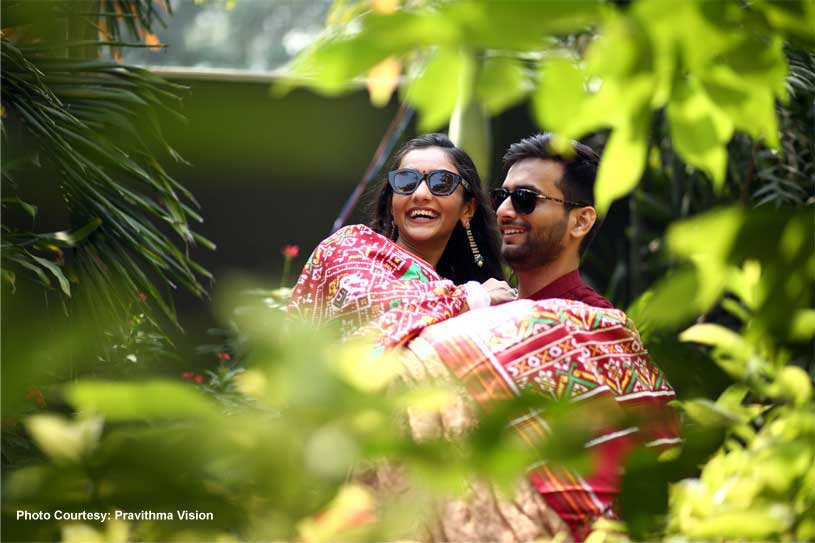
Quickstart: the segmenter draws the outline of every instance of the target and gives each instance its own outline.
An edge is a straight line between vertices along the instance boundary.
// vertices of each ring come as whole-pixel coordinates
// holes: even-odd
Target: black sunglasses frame
[[[571,208],[590,207],[589,204],[571,201],[548,196],[539,193],[531,189],[521,188],[511,191],[504,188],[495,188],[490,193],[494,209],[497,211],[501,204],[509,197],[511,201],[513,208],[517,213],[524,215],[532,213],[535,210],[538,200],[547,200],[557,202]]]
[[[424,174],[418,170],[405,168],[388,172],[388,181],[393,193],[401,195],[412,195],[424,180],[429,190],[433,195],[440,196],[447,196],[453,194],[460,183],[467,191],[472,192],[472,191],[467,181],[461,175],[443,169],[429,171]],[[416,184],[413,190],[407,191],[397,188],[395,178],[397,174],[408,172],[419,176]],[[433,189],[432,178],[435,174],[441,174],[453,176],[454,181],[449,191],[445,192],[438,192]]]

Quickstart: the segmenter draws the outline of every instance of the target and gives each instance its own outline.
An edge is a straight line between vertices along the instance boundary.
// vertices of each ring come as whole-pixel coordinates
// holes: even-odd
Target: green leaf
[[[815,335],[815,310],[809,309],[802,309],[795,313],[792,318],[790,338],[795,341],[804,341],[811,340]]]
[[[58,462],[77,462],[97,445],[102,429],[102,418],[81,418],[77,420],[70,420],[60,415],[46,414],[39,414],[28,417],[25,422],[26,428],[41,450]]]
[[[26,252],[24,256],[17,255],[8,258],[12,261],[34,273],[41,283],[46,287],[50,287],[51,283],[46,274],[42,271],[41,267],[30,262],[28,254]]]
[[[719,540],[723,539],[734,540],[768,540],[773,536],[781,535],[792,526],[795,516],[787,504],[776,503],[740,510],[720,511],[689,526],[686,533],[692,540]]]
[[[813,386],[810,376],[802,369],[796,366],[787,366],[782,369],[777,378],[776,382],[780,389],[782,395],[792,400],[794,405],[803,406],[813,398]]]
[[[600,215],[604,215],[614,200],[625,195],[635,188],[639,181],[645,166],[647,150],[647,139],[650,126],[650,113],[647,109],[643,109],[633,116],[624,124],[615,128],[610,137],[603,153],[597,176],[595,191],[596,208]]]
[[[476,87],[476,94],[479,100],[486,108],[490,115],[497,115],[509,107],[522,100],[533,87],[526,74],[525,69],[518,59],[493,57],[485,60],[479,72]]]
[[[706,73],[702,83],[705,92],[721,111],[725,112],[735,128],[745,132],[756,139],[764,139],[769,147],[779,148],[778,125],[775,108],[775,101],[772,90],[767,84],[761,85],[751,84],[727,66],[715,66]]]
[[[100,218],[96,217],[83,226],[72,231],[60,231],[47,236],[47,239],[52,239],[59,242],[65,246],[74,247],[80,242],[86,238],[102,224],[102,220]]]
[[[725,298],[721,300],[721,307],[737,318],[743,323],[747,323],[751,317],[751,313],[746,309],[737,301],[731,298]]]
[[[694,77],[689,77],[675,86],[674,93],[668,105],[667,112],[670,124],[672,142],[680,156],[690,164],[706,172],[712,179],[717,188],[722,188],[725,176],[727,159],[726,145],[732,136],[734,128],[731,120],[709,97],[700,83]]]
[[[12,289],[13,294],[16,290],[16,277],[15,273],[5,268],[0,268],[0,275],[5,282],[9,283]]]
[[[730,276],[734,269],[730,263],[732,253],[745,219],[744,211],[738,206],[712,211],[682,222],[671,225],[666,236],[669,253],[685,261],[691,261],[697,269],[694,290],[686,293],[689,297],[684,300],[674,299],[675,306],[671,310],[681,311],[692,306],[699,312],[707,311],[718,298],[727,284]],[[672,285],[665,285],[669,290]],[[715,231],[715,236],[710,234]]]
[[[695,325],[682,332],[679,337],[681,341],[698,343],[719,348],[741,358],[745,359],[749,357],[753,354],[753,348],[742,336],[718,324],[705,323]]]
[[[727,260],[745,219],[743,210],[738,207],[730,207],[711,211],[684,221],[671,225],[666,236],[668,248],[673,255],[686,259],[690,259],[699,256],[697,260],[706,263],[710,261],[716,261],[717,265],[723,265]],[[715,232],[715,236],[710,235]]]
[[[541,78],[537,90],[533,96],[532,106],[538,124],[549,130],[562,134],[581,114],[584,102],[588,97],[584,89],[586,75],[572,58],[557,57],[546,61],[541,70]]]
[[[99,414],[110,420],[116,421],[211,417],[217,416],[219,412],[217,404],[208,397],[201,394],[187,384],[162,380],[147,381],[138,383],[110,382],[86,380],[78,382],[68,387],[66,395],[70,402],[81,412]]]
[[[71,296],[70,284],[68,280],[65,276],[60,266],[49,260],[33,255],[29,255],[31,259],[32,259],[42,266],[50,271],[53,276],[57,279],[61,289],[67,296]]]
[[[763,12],[772,27],[784,33],[787,37],[798,41],[800,45],[811,48],[815,46],[815,28],[812,23],[815,18],[815,4],[810,0],[757,0],[754,5]]]
[[[403,99],[415,106],[419,114],[419,130],[425,132],[437,129],[448,122],[459,100],[459,96],[467,85],[471,83],[474,72],[474,65],[471,57],[460,50],[438,49],[430,57],[408,85]]]
[[[750,33],[739,37],[738,41],[734,41],[731,48],[721,54],[721,61],[709,66],[707,73],[701,76],[704,80],[710,72],[722,67],[730,71],[743,82],[746,87],[765,88],[784,102],[788,101],[788,92],[786,86],[789,70],[786,56],[784,50],[784,39],[780,36],[754,34]]]
[[[481,49],[519,50],[524,51],[538,49],[548,35],[565,34],[579,31],[596,22],[599,18],[601,3],[595,0],[576,2],[565,0],[552,0],[531,2],[527,0],[503,0],[499,2],[492,1],[472,2],[449,2],[438,11],[459,29],[458,36],[461,44]]]
[[[630,79],[651,71],[653,67],[655,54],[647,32],[651,26],[642,24],[639,17],[631,17],[615,11],[608,14],[604,22],[602,31],[590,45],[586,53],[586,60],[589,72],[600,76],[605,79],[611,79],[619,81]],[[658,22],[657,17],[649,16],[644,18],[650,23]],[[638,4],[633,9],[640,9],[644,5]]]
[[[33,218],[36,218],[37,213],[38,209],[35,205],[28,203],[22,200],[19,197],[16,196],[12,197],[5,197],[1,200],[3,204],[14,204],[18,206],[24,210],[27,214]]]
[[[677,48],[676,54],[682,55],[682,60],[691,72],[695,73],[716,62],[720,55],[729,48],[740,34],[732,31],[732,25],[740,23],[741,11],[738,7],[727,2],[701,2],[697,1],[677,3],[667,2],[658,3],[664,9],[660,17],[671,26],[667,29]],[[704,40],[699,39],[700,35],[706,36]],[[664,8],[671,8],[669,12]]]
[[[703,426],[708,427],[720,427],[727,428],[734,424],[741,422],[746,422],[742,416],[738,413],[730,410],[707,399],[700,398],[690,400],[681,402],[680,404],[684,411],[694,420]]]
[[[205,248],[213,251],[217,248],[216,244],[207,238],[196,232],[192,232],[193,238],[195,242]],[[207,276],[209,272],[204,271]]]
[[[720,325],[707,323],[692,326],[679,335],[680,342],[693,342],[714,347],[714,359],[719,366],[735,378],[740,379],[754,366],[758,364],[760,359],[753,360],[756,355],[755,348],[740,335]]]
[[[761,280],[761,266],[759,262],[754,260],[747,260],[740,269],[733,270],[729,276],[727,286],[728,290],[735,294],[749,309],[754,311],[763,302],[763,298],[760,294]],[[749,321],[749,313],[745,313],[745,309],[732,299],[727,299],[722,302],[724,307],[734,314],[741,317],[744,322]],[[723,304],[728,301],[733,303],[725,305]]]
[[[668,506],[668,481],[670,477],[670,471],[668,467],[659,463],[656,457],[656,451],[640,447],[627,456],[622,476],[622,486],[618,501],[624,523],[629,531],[631,541],[645,541],[652,538],[647,536],[653,534],[659,527],[659,519],[663,518]],[[617,537],[627,540],[630,538],[615,530],[604,538],[594,540],[598,543],[622,543]],[[592,532],[586,540],[588,543],[596,532]]]
[[[357,19],[354,23],[362,27],[355,32],[336,32],[328,35],[296,58],[289,67],[290,78],[281,85],[275,86],[278,92],[287,90],[293,84],[305,85],[327,94],[334,94],[347,90],[353,78],[363,75],[374,66],[386,58],[392,56],[399,57],[414,48],[437,43],[455,43],[456,36],[443,17],[426,13],[400,11],[390,15],[382,15],[371,13]]]

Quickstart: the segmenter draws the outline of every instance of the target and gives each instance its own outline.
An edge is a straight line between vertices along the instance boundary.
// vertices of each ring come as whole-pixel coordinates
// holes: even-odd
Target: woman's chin
[[[444,235],[436,228],[422,228],[409,227],[399,230],[399,237],[404,241],[407,246],[416,247],[426,247],[432,244],[446,245],[450,235]]]

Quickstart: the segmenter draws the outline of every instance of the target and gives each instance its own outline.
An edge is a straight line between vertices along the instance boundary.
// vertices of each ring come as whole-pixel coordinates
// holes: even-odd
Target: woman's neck
[[[433,267],[435,268],[443,253],[446,246],[446,244],[436,247],[418,246],[409,242],[400,236],[397,239],[395,243],[402,248],[414,255],[422,259]]]

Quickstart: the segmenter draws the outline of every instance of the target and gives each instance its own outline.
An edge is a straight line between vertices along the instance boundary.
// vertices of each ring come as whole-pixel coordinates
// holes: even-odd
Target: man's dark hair
[[[576,141],[570,141],[574,156],[567,156],[556,152],[552,145],[553,135],[549,133],[544,133],[531,136],[511,145],[503,157],[504,176],[515,163],[523,160],[533,158],[557,161],[565,167],[563,175],[556,185],[563,193],[565,200],[594,207],[594,187],[596,179],[599,160],[599,156],[588,146]],[[580,249],[582,253],[594,237],[599,226],[598,220],[583,240]]]

